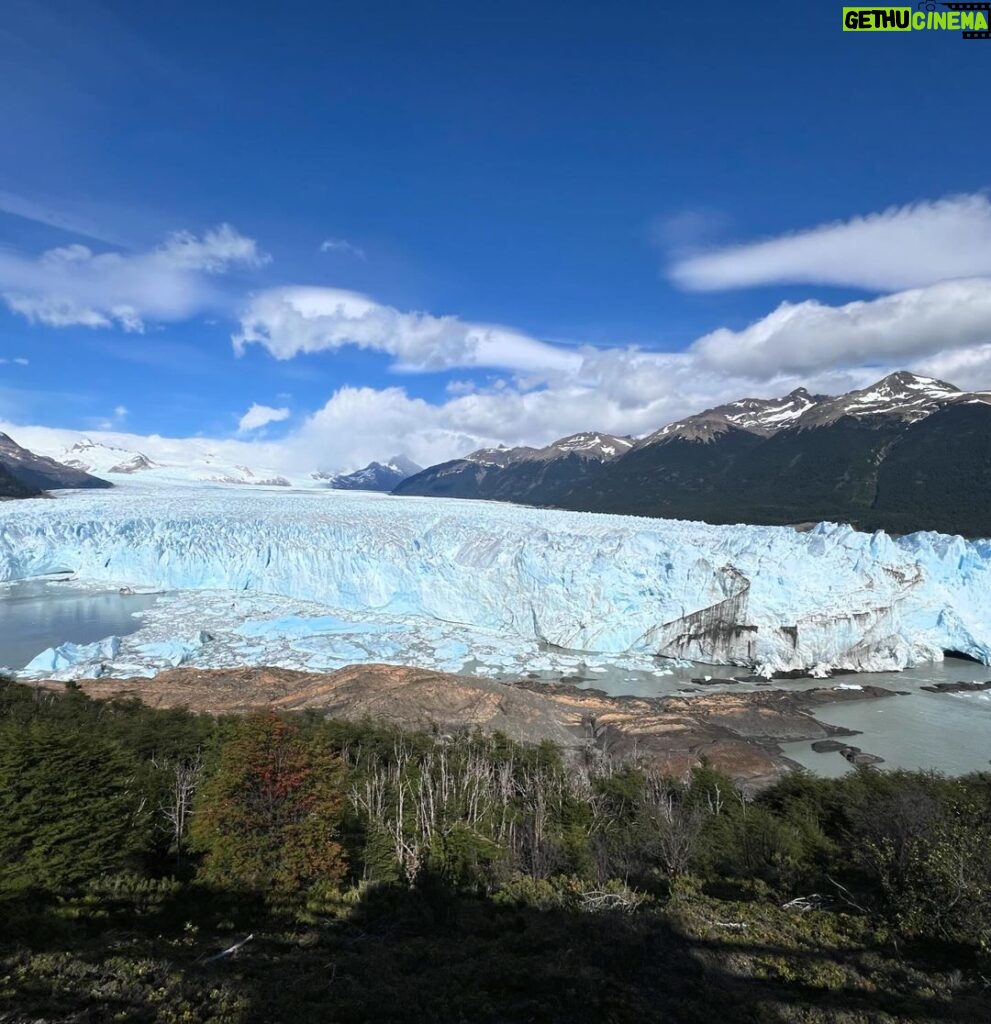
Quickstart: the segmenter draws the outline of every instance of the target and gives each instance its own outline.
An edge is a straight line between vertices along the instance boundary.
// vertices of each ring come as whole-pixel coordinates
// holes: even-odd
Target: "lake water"
[[[863,734],[849,738],[849,743],[884,759],[884,769],[937,770],[950,775],[991,769],[991,691],[968,693],[929,693],[922,686],[963,681],[984,681],[991,678],[991,668],[970,661],[948,657],[944,662],[905,671],[838,676],[825,680],[775,680],[771,685],[777,689],[800,690],[824,687],[874,685],[899,693],[896,697],[847,702],[813,708],[817,720]],[[694,664],[681,665],[657,663],[664,674],[630,671],[616,665],[604,671],[566,680],[582,688],[600,689],[612,696],[648,697],[754,691],[767,685],[755,682],[698,686],[691,679],[708,676],[714,681],[748,674],[740,668]],[[854,769],[839,753],[817,753],[811,749],[811,741],[781,744],[785,757],[825,777],[838,777]],[[549,672],[531,676],[549,682],[559,680]]]
[[[991,691],[967,693],[931,693],[918,689],[920,676],[938,677],[932,681],[986,680],[990,671],[982,666],[950,659],[941,666],[897,674],[857,677],[858,681],[873,682],[895,689],[912,691],[906,696],[828,706],[816,710],[815,715],[822,722],[855,730],[863,734],[848,741],[865,751],[884,758],[883,769],[930,769],[953,775],[991,769]],[[853,769],[839,753],[815,753],[808,742],[781,744],[784,755],[821,776],[838,777]]]
[[[0,665],[18,671],[43,650],[65,642],[91,643],[112,635],[126,635],[138,629],[142,623],[134,614],[152,606],[157,596],[145,594],[123,595],[117,591],[90,590],[59,582],[31,580],[0,587]]]

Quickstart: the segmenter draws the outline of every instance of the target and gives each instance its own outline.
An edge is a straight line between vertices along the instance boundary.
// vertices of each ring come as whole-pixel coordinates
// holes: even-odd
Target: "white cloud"
[[[830,306],[811,300],[797,304],[783,303],[776,310],[739,332],[721,328],[695,342],[689,351],[700,365],[716,371],[765,378],[775,373],[813,372],[845,365],[891,363],[900,365],[944,351],[991,342],[991,279],[975,279],[947,282],[866,301]]]
[[[201,239],[187,231],[175,232],[154,252],[163,262],[177,269],[188,270],[202,270],[212,274],[223,273],[232,263],[250,267],[259,267],[271,261],[271,256],[258,250],[255,240],[245,237],[228,224],[222,224],[217,227],[207,230]]]
[[[854,287],[880,291],[914,288],[957,278],[991,276],[991,203],[986,195],[977,194],[951,197],[936,201],[921,202],[762,241],[726,247],[676,260],[669,274],[675,283],[691,290],[716,290],[774,284],[802,283]]]
[[[91,420],[91,426],[97,430],[104,431],[111,431],[119,428],[130,412],[124,405],[118,405],[114,407],[111,416]]]
[[[331,252],[339,252],[350,255],[363,261],[367,261],[367,256],[364,250],[360,247],[356,246],[344,239],[329,238],[323,241],[320,247],[320,251],[324,253]]]
[[[0,365],[12,365],[25,366],[29,365],[29,359],[22,357],[16,357],[12,358],[0,357]]]
[[[287,407],[275,408],[255,403],[250,408],[239,420],[238,432],[248,432],[253,431],[272,423],[286,420],[290,415],[290,411]]]
[[[241,330],[232,339],[239,355],[249,343],[263,345],[276,359],[290,359],[299,354],[332,351],[347,345],[383,352],[395,357],[395,367],[402,370],[434,371],[457,367],[498,367],[529,373],[564,373],[577,371],[582,361],[577,353],[542,342],[510,328],[418,312],[402,312],[355,292],[321,287],[287,287],[265,290],[253,298],[241,319]]]
[[[146,321],[172,321],[184,319],[204,309],[226,304],[211,279],[235,266],[258,267],[270,258],[259,251],[256,243],[225,224],[206,232],[201,238],[184,231],[170,235],[162,245],[144,253],[95,252],[81,243],[52,249],[33,259],[9,249],[0,249],[0,295],[9,308],[30,320],[55,327],[76,326],[103,328],[115,325],[128,332],[142,332]]]

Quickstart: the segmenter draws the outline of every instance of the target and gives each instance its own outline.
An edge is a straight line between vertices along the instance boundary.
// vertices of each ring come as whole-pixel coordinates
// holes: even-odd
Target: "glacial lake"
[[[859,682],[872,683],[900,691],[910,691],[907,696],[826,706],[816,710],[815,717],[822,722],[859,731],[862,735],[849,738],[849,743],[883,758],[885,769],[933,769],[949,775],[991,770],[991,691],[963,693],[931,693],[918,688],[932,682],[983,681],[989,678],[989,669],[977,664],[949,659],[942,664],[899,673],[881,673],[847,678]],[[816,753],[808,742],[782,744],[782,752],[786,757],[819,775],[836,778],[852,770],[848,762],[838,753]]]
[[[801,690],[824,687],[877,686],[896,692],[898,696],[825,705],[813,710],[816,720],[860,733],[846,741],[884,759],[884,769],[935,770],[951,775],[991,769],[991,691],[964,693],[930,693],[921,687],[941,683],[991,680],[991,668],[972,661],[948,657],[945,661],[905,671],[833,676],[826,680],[774,680],[771,685],[776,689]],[[751,691],[765,687],[758,682],[700,686],[691,679],[711,677],[711,681],[748,675],[742,668],[698,664],[678,666],[671,664],[664,675],[625,670],[617,666],[597,674],[565,679],[581,688],[602,690],[612,696],[654,697],[675,694],[686,696]],[[780,744],[783,756],[821,776],[838,777],[854,769],[839,753],[817,753],[811,749],[811,740]],[[542,673],[532,676],[548,682],[557,681],[550,673]]]
[[[121,636],[136,632],[142,621],[134,615],[153,605],[158,595],[142,594],[123,595],[116,591],[82,589],[50,580],[30,580],[0,586],[0,666],[18,671],[45,649],[65,642],[91,643],[112,635]]]

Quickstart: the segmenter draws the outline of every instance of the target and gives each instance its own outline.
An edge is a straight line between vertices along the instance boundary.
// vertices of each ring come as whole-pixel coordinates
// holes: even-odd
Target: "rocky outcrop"
[[[704,759],[745,787],[760,787],[773,781],[790,768],[776,744],[787,741],[825,739],[840,731],[816,720],[810,710],[827,703],[892,696],[891,691],[869,686],[857,691],[822,688],[804,691],[766,690],[758,692],[653,698],[611,697],[599,691],[527,681],[510,684],[407,667],[362,664],[326,674],[267,668],[204,670],[180,668],[149,678],[80,680],[78,685],[92,698],[135,697],[156,708],[184,707],[207,713],[237,713],[266,708],[289,711],[310,710],[349,720],[372,720],[408,729],[447,732],[475,728],[531,743],[549,740],[573,752],[592,748],[614,757],[642,759],[673,775],[684,775]],[[51,682],[38,685],[61,687],[63,683]]]
[[[920,689],[935,693],[956,693],[979,692],[991,690],[991,680],[983,682],[978,682],[974,681],[970,682],[964,681],[939,683],[932,685],[922,686]]]

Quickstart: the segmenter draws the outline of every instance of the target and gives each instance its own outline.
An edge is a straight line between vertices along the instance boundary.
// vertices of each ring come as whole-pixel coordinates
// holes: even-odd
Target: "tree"
[[[288,894],[320,882],[337,882],[345,870],[343,851],[336,838],[344,804],[343,763],[318,736],[304,737],[298,728],[270,713],[247,716],[221,752],[217,773],[203,786],[191,829],[192,844],[205,854],[202,877],[217,883]]]
[[[158,806],[160,818],[159,828],[166,832],[175,851],[177,865],[182,865],[185,839],[192,810],[193,801],[203,773],[202,751],[198,750],[188,757],[153,759],[151,764],[166,778]]]
[[[56,891],[120,869],[145,843],[148,831],[147,801],[136,783],[140,768],[130,754],[112,741],[86,731],[77,731],[41,721],[25,726],[8,725],[0,730],[0,889],[42,888]]]

